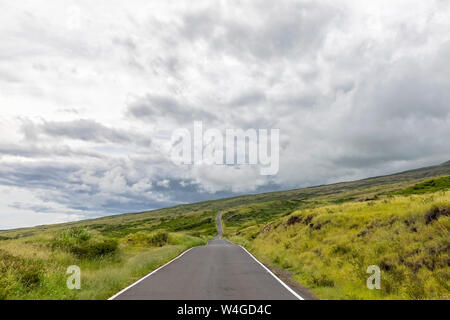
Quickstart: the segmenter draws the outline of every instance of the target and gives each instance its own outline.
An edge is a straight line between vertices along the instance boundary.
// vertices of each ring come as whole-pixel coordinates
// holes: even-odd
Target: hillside
[[[385,195],[378,194],[362,201],[347,201],[341,204],[309,205],[290,213],[286,217],[268,218],[255,213],[271,209],[267,206],[230,210],[222,214],[225,224],[225,235],[233,242],[243,245],[265,263],[288,272],[293,280],[309,288],[319,297],[329,299],[449,299],[450,261],[450,175],[425,181],[404,189]],[[370,290],[366,289],[367,267],[377,265],[381,271],[381,290]],[[436,187],[443,186],[438,191]]]
[[[216,234],[214,216],[222,209],[226,236],[232,240],[242,244],[267,264],[290,272],[293,280],[309,287],[321,298],[448,298],[449,256],[449,217],[445,211],[450,205],[447,177],[450,173],[450,161],[441,165],[413,170],[392,175],[336,184],[280,192],[251,195],[184,205],[146,212],[126,214],[70,223],[4,231],[0,231],[0,270],[3,275],[0,280],[0,299],[105,299],[143,275],[156,268],[188,248],[205,243]],[[365,264],[370,262],[384,266],[388,288],[379,292],[364,290]],[[65,285],[67,267],[75,264],[83,269],[83,288],[78,291],[68,290]],[[391,285],[396,281],[404,284],[408,289]],[[412,253],[415,261],[404,260]],[[427,222],[426,215],[433,216],[432,223]],[[410,269],[420,278],[413,280]],[[349,266],[346,261],[354,262]]]

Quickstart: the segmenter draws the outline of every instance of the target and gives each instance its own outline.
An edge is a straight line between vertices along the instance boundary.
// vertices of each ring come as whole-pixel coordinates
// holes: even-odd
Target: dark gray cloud
[[[30,205],[26,203],[20,202],[15,202],[9,205],[12,208],[23,210],[30,210],[37,213],[43,213],[41,212],[51,213],[55,212],[55,209],[54,208],[50,206],[38,205]]]
[[[23,144],[0,144],[0,158],[3,156],[11,156],[31,158],[60,157],[89,157],[96,158],[100,159],[105,157],[100,153],[91,151],[83,150],[75,150],[68,146],[53,146],[49,147],[26,143],[27,144],[21,143]]]
[[[46,122],[40,126],[41,129],[45,134],[56,137],[64,137],[86,141],[105,142],[110,141],[108,142],[126,143],[132,141],[129,135],[121,131],[109,128],[95,121],[82,119],[68,122]]]
[[[106,214],[139,211],[170,206],[182,203],[196,202],[211,199],[211,195],[202,192],[201,188],[194,180],[174,178],[164,174],[154,176],[150,179],[143,176],[133,176],[129,167],[145,169],[148,164],[142,162],[130,163],[119,161],[108,161],[111,170],[101,166],[97,167],[85,168],[79,165],[70,165],[50,163],[28,164],[1,164],[0,169],[0,185],[12,187],[23,187],[35,191],[44,202],[60,204],[72,210],[79,210],[88,215],[102,212]],[[50,205],[36,205],[24,202],[15,202],[9,205],[11,208],[31,210],[38,212],[55,212],[55,208]],[[230,192],[219,192],[212,197],[215,198],[234,195]],[[123,179],[123,184],[116,181]]]
[[[31,188],[39,188],[51,190],[58,190],[62,184],[65,184],[71,174],[80,169],[78,166],[70,165],[57,165],[52,162],[45,163],[45,161],[40,163],[23,164],[3,163],[0,168],[0,184],[8,186],[15,186]]]
[[[27,141],[37,141],[41,134],[53,138],[79,140],[87,142],[106,143],[120,144],[125,145],[136,144],[148,147],[151,145],[151,137],[128,130],[111,128],[104,125],[94,120],[86,119],[81,119],[70,121],[45,121],[41,123],[36,123],[25,118],[21,118],[21,129]],[[68,153],[69,147],[59,147],[54,149],[56,154],[65,152]],[[31,145],[29,151],[36,152]]]
[[[159,119],[175,120],[182,123],[191,122],[197,120],[212,121],[216,120],[216,116],[208,111],[193,107],[186,103],[181,103],[171,96],[167,95],[157,95],[147,94],[146,96],[138,98],[129,105],[127,111],[128,115],[136,119],[143,121],[156,121]]]
[[[251,6],[241,10],[237,17],[223,14],[219,6],[202,11],[186,14],[183,18],[183,22],[181,32],[192,41],[202,39],[212,47],[214,51],[225,52],[245,59],[250,58],[255,58],[263,60],[305,56],[310,54],[315,55],[325,39],[325,34],[330,23],[342,13],[338,6],[327,4],[302,1],[285,2],[281,3],[266,1],[255,1]]]
[[[242,94],[233,99],[232,100],[229,104],[230,106],[235,107],[242,107],[255,105],[264,103],[266,100],[266,95],[262,92],[258,90],[254,90],[256,91],[249,91]]]

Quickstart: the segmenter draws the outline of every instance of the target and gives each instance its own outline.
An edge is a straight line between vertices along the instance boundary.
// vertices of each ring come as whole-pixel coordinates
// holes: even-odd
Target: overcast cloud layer
[[[168,1],[129,0],[124,1],[0,0],[0,229],[68,221],[124,212],[132,212],[244,193],[286,189],[360,178],[440,163],[450,159],[450,2],[445,0],[333,1]],[[171,132],[180,127],[192,129],[194,120],[203,121],[205,128],[280,128],[280,170],[276,176],[261,176],[256,166],[175,166],[169,158]]]

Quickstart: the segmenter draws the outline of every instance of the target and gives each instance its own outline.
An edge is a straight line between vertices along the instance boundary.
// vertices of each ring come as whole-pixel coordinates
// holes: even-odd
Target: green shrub
[[[117,240],[111,239],[104,239],[106,240],[94,241],[90,242],[80,243],[70,248],[70,252],[82,259],[85,258],[90,259],[112,254],[116,252],[118,248],[118,244]]]
[[[87,241],[91,239],[93,235],[89,232],[87,228],[81,227],[75,227],[62,232],[61,234],[61,238],[68,239],[76,239],[82,241]]]
[[[95,258],[115,253],[118,248],[118,244],[117,240],[111,239],[94,239],[92,234],[85,228],[72,228],[62,232],[52,241],[51,246],[54,249],[61,249],[69,252],[81,259],[87,258],[88,259]]]
[[[127,238],[128,243],[139,246],[150,246],[161,247],[169,243],[169,234],[166,232],[162,232],[162,231],[157,233],[151,234],[140,232],[131,235]]]
[[[19,275],[19,279],[24,288],[30,288],[38,286],[40,282],[42,273],[42,268],[36,265],[27,263],[24,266],[20,271]]]
[[[51,245],[52,249],[57,249],[57,248],[70,251],[71,248],[80,244],[80,243],[89,241],[92,237],[92,234],[85,228],[76,227],[78,228],[72,228],[65,230],[60,233],[52,240]]]
[[[450,189],[450,176],[445,176],[440,178],[432,179],[428,180],[405,189],[399,191],[393,194],[403,195],[420,194],[431,193],[439,191],[444,191]]]
[[[155,234],[150,237],[148,241],[150,245],[154,246],[158,246],[161,247],[167,244],[168,242],[168,233],[166,232],[160,232],[156,234]]]

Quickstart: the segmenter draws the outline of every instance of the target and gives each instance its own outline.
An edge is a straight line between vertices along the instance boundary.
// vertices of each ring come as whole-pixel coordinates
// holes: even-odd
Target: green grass
[[[450,176],[445,176],[438,178],[432,179],[422,182],[410,187],[396,192],[393,194],[403,195],[420,194],[431,193],[439,191],[448,190],[450,189]]]
[[[352,202],[336,205],[329,205],[293,212],[291,216],[275,219],[265,225],[256,224],[239,231],[234,227],[230,227],[225,223],[226,234],[233,242],[242,244],[264,262],[291,271],[294,280],[310,288],[318,297],[326,299],[449,299],[450,263],[450,217],[447,212],[450,205],[450,191],[422,195],[387,197],[383,199],[365,202]],[[366,288],[367,268],[371,265],[378,265],[382,271],[381,282],[382,286],[381,290],[370,290]],[[435,215],[430,222],[429,214],[439,208],[442,215]]]

